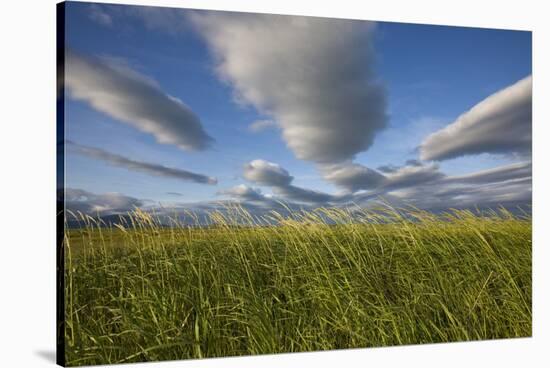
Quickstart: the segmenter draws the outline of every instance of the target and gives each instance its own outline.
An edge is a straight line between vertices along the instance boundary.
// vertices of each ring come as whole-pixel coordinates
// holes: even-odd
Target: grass
[[[136,210],[126,225],[102,226],[98,220],[79,214],[83,228],[67,230],[65,236],[66,258],[66,321],[65,336],[67,365],[84,365],[260,354],[522,337],[531,336],[531,218],[516,217],[505,211],[496,212],[480,217],[466,211],[455,211],[439,216],[412,210],[404,216],[395,211],[350,213],[343,210],[327,209],[292,214],[288,219],[275,213],[260,220],[236,208],[226,213],[217,212],[210,214],[211,226],[192,227],[176,224],[164,228],[152,215]],[[269,222],[271,226],[258,226],[261,221]]]

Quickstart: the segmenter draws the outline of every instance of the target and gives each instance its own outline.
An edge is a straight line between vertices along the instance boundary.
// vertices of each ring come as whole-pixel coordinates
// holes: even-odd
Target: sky
[[[121,213],[139,207],[152,210],[162,208],[208,210],[234,201],[259,214],[280,207],[280,201],[302,209],[326,206],[373,206],[381,200],[396,206],[414,206],[435,212],[452,208],[529,206],[531,202],[532,58],[531,32],[304,17],[67,2],[65,25],[65,196],[67,209],[102,215]]]

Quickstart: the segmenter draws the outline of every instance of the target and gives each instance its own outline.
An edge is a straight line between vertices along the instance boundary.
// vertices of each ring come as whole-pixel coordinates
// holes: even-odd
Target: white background
[[[2,2],[0,57],[0,146],[1,152],[0,207],[0,367],[33,367],[53,366],[55,358],[55,196],[55,0],[20,1]],[[141,365],[147,367],[299,367],[309,366],[332,367],[336,365],[352,366],[463,367],[500,367],[549,366],[549,317],[550,311],[548,287],[545,283],[549,280],[549,197],[550,187],[548,179],[549,139],[550,74],[548,13],[544,1],[440,0],[392,0],[366,1],[339,0],[330,2],[278,0],[250,1],[238,0],[123,1],[128,3],[211,9],[237,10],[423,23],[533,30],[534,79],[534,279],[533,338],[495,341],[335,351],[330,352],[156,363]]]

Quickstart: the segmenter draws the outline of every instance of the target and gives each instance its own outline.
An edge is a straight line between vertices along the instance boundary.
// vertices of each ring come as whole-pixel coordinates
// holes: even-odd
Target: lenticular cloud
[[[174,145],[184,150],[201,150],[206,148],[214,141],[204,130],[198,117],[180,100],[164,93],[155,81],[133,70],[126,65],[113,59],[100,59],[82,55],[69,50],[66,55],[66,85],[72,98],[87,102],[95,109],[131,126],[154,136],[159,143]]]
[[[386,126],[386,93],[373,72],[374,55],[372,41],[374,23],[306,17],[225,13],[194,13],[191,18],[200,34],[204,37],[216,60],[218,76],[232,86],[238,101],[251,105],[264,114],[272,117],[282,130],[282,135],[288,146],[298,158],[318,163],[333,163],[352,159],[356,154],[369,148],[377,132]]]

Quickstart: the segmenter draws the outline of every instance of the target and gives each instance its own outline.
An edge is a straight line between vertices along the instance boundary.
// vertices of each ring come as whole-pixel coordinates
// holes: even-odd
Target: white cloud
[[[394,205],[413,205],[422,209],[434,211],[443,211],[452,208],[469,208],[474,209],[495,208],[499,206],[504,206],[511,210],[515,210],[518,205],[526,210],[531,203],[532,173],[532,162],[520,162],[458,176],[441,176],[415,185],[390,187],[385,195]]]
[[[185,9],[163,7],[147,6],[132,6],[113,4],[90,4],[89,18],[103,26],[110,27],[116,22],[125,26],[125,30],[132,30],[134,24],[127,20],[132,19],[139,20],[147,30],[162,32],[173,36],[190,30],[185,19]]]
[[[207,148],[214,140],[205,132],[199,119],[182,101],[163,92],[155,81],[133,70],[126,65],[113,59],[102,59],[84,56],[69,50],[66,53],[66,64],[65,85],[68,89],[72,98],[86,102],[97,110],[146,133],[153,135],[159,143],[174,145],[184,150],[201,150]]]
[[[336,196],[326,193],[315,190],[299,187],[292,185],[288,185],[286,186],[274,187],[274,192],[281,197],[286,200],[313,204],[322,205],[332,202],[337,202],[340,198]]]
[[[386,180],[384,183],[384,187],[389,189],[392,188],[399,188],[417,186],[428,182],[432,182],[443,178],[445,175],[439,171],[439,166],[434,164],[428,165],[419,165],[416,161],[412,165],[408,165],[401,167],[386,175]]]
[[[396,171],[401,167],[391,164],[387,164],[385,165],[384,165],[377,167],[377,170],[384,173],[391,173]]]
[[[146,28],[153,31],[160,31],[172,35],[188,30],[187,27],[184,16],[186,10],[182,9],[153,6],[125,6],[120,7],[120,11],[125,16],[129,16],[141,20]]]
[[[258,120],[253,122],[253,123],[249,125],[249,130],[252,132],[257,133],[270,128],[278,126],[277,125],[274,121],[270,120]]]
[[[353,163],[340,165],[325,165],[321,167],[322,174],[324,179],[350,192],[354,192],[363,189],[373,189],[377,188],[384,183],[386,179],[384,175],[374,170],[359,164]]]
[[[502,182],[510,180],[529,178],[532,176],[532,162],[520,162],[499,167],[459,176],[450,176],[444,179],[446,183],[458,183],[481,184],[498,182]]]
[[[437,212],[452,209],[481,209],[496,208],[502,206],[514,211],[519,207],[528,211],[532,200],[531,162],[503,166],[459,176],[445,176],[438,172],[436,165],[409,165],[397,168],[394,178],[388,178],[379,188],[367,192],[363,191],[352,194],[334,195],[310,189],[298,187],[280,180],[261,180],[262,184],[271,187],[275,195],[264,195],[259,189],[243,184],[225,190],[221,190],[217,193],[231,198],[228,200],[193,203],[174,203],[173,208],[149,206],[144,208],[157,214],[165,213],[170,216],[177,214],[183,215],[187,210],[197,213],[205,219],[209,211],[224,211],[233,204],[238,204],[256,216],[264,216],[274,210],[285,214],[288,207],[293,210],[312,209],[320,206],[351,207],[371,207],[380,205],[380,200],[397,208],[403,208],[411,205],[420,209]],[[124,213],[136,207],[143,207],[146,201],[116,193],[96,194],[77,189],[68,188],[66,192],[66,204],[68,209],[93,214],[107,215]],[[293,178],[282,167],[269,162],[266,170],[276,170],[283,176]]]
[[[219,191],[218,194],[228,196],[238,200],[257,201],[262,201],[267,198],[261,193],[261,190],[253,188],[244,184],[240,184],[231,188]]]
[[[102,6],[98,4],[91,4],[89,7],[89,12],[88,14],[90,19],[94,21],[103,26],[110,27],[113,25],[113,20],[110,14],[106,12]]]
[[[283,168],[278,164],[259,159],[250,162],[244,165],[243,172],[244,178],[256,184],[270,187],[274,190],[275,194],[279,196],[284,200],[320,204],[336,201],[341,199],[341,197],[309,189],[298,187],[291,184],[294,177],[289,174],[287,170]],[[245,188],[238,187],[239,192]],[[233,193],[225,193],[232,195]]]
[[[369,148],[373,141],[375,134],[386,126],[386,93],[373,72],[374,51],[373,46],[373,36],[374,24],[369,22],[289,16],[225,13],[193,13],[191,18],[199,32],[206,40],[216,59],[218,75],[232,86],[239,101],[253,106],[260,112],[273,118],[281,128],[284,140],[298,158],[319,163],[332,163],[352,159],[356,154]]]
[[[382,193],[392,189],[419,185],[428,182],[441,179],[445,175],[439,171],[438,164],[427,165],[415,160],[408,160],[405,166],[384,165],[378,169],[385,174],[356,163],[352,163],[341,165],[325,165],[321,167],[324,179],[344,189],[349,192],[355,192],[361,190],[374,190],[378,193]]]
[[[257,184],[271,187],[276,195],[291,201],[319,204],[342,204],[349,201],[370,199],[377,196],[383,195],[388,192],[400,188],[413,187],[442,180],[446,176],[439,171],[438,164],[425,165],[416,161],[402,167],[398,167],[391,173],[385,175],[361,165],[350,163],[343,165],[322,165],[321,169],[326,180],[346,190],[345,194],[331,194],[292,185],[293,178],[286,169],[277,164],[262,160],[254,160],[244,166],[244,178]],[[361,190],[369,190],[365,193],[351,194]]]
[[[66,188],[64,192],[65,204],[66,209],[76,213],[78,211],[88,214],[97,214],[104,215],[127,212],[139,207],[143,206],[144,202],[141,200],[115,192],[99,194],[92,193],[81,189]]]
[[[67,141],[66,144],[71,151],[84,156],[104,161],[112,165],[125,168],[129,170],[141,172],[151,175],[156,176],[171,178],[203,184],[217,184],[217,179],[215,178],[181,169],[167,167],[162,165],[134,160],[100,149],[82,145]]]
[[[422,186],[412,187],[389,192],[386,196],[392,204],[400,206],[412,205],[418,208],[431,211],[445,211],[452,208],[461,209],[481,209],[505,207],[513,211],[520,207],[528,211],[532,200],[532,189],[531,178],[523,178],[494,183],[453,185],[444,181]]]
[[[530,76],[488,97],[460,116],[451,124],[427,137],[420,145],[420,157],[424,160],[443,160],[468,155],[473,155],[483,153],[508,154],[518,154],[523,155],[531,153],[532,131],[532,77]]]
[[[264,160],[258,159],[250,162],[244,165],[243,174],[244,178],[259,185],[272,186],[284,186],[289,185],[293,178],[287,171],[279,165]]]
[[[179,197],[185,196],[181,193],[177,192],[166,192],[167,195]]]

